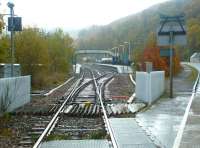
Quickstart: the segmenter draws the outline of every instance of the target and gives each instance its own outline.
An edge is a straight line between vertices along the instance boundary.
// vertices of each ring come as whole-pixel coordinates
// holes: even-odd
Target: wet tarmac
[[[173,99],[164,99],[159,101],[148,110],[144,112],[137,114],[136,119],[137,123],[138,121],[139,126],[141,126],[150,137],[155,144],[163,148],[172,148],[178,130],[184,114],[186,106],[187,106],[189,100],[189,96],[183,96],[181,97],[177,97]]]
[[[191,72],[191,68],[188,67],[183,65],[184,69],[179,75],[174,78],[174,99],[168,98],[168,94],[167,92],[164,96],[162,96],[160,100],[155,103],[155,104],[145,111],[140,113],[136,115],[136,120],[140,126],[144,129],[146,133],[151,139],[155,144],[162,148],[172,148],[176,137],[185,112],[187,106],[190,99],[193,85],[194,82],[190,81],[188,81],[188,78]],[[168,86],[166,83],[167,87],[166,88],[168,93]]]

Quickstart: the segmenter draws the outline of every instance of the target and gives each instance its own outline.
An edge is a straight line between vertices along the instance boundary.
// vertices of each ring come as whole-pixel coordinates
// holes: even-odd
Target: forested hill
[[[172,0],[164,3],[159,4],[149,8],[139,13],[125,17],[121,19],[115,21],[108,25],[104,26],[93,26],[87,29],[80,31],[79,36],[77,42],[77,48],[94,48],[98,49],[107,48],[111,48],[120,44],[126,41],[131,41],[135,46],[138,45],[142,46],[145,42],[149,33],[152,32],[156,32],[156,29],[159,24],[159,18],[160,14],[165,14],[170,15],[179,14],[180,12],[184,12],[186,16],[187,27],[188,33],[188,48],[198,49],[200,44],[200,0]]]

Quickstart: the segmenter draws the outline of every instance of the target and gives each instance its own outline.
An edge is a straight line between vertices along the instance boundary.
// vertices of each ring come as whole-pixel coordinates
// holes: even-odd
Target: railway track
[[[124,105],[121,104],[123,111],[116,110],[116,107],[110,106],[110,104],[104,103],[104,93],[105,85],[111,80],[113,76],[113,72],[98,72],[97,70],[93,70],[93,71],[86,67],[82,70],[82,75],[58,102],[57,108],[51,112],[50,116],[47,114],[38,115],[34,116],[30,122],[30,130],[27,135],[24,135],[21,139],[19,146],[24,147],[31,147],[35,148],[40,147],[43,142],[54,140],[71,140],[93,139],[96,133],[102,135],[101,139],[108,139],[112,144],[114,148],[117,147],[115,139],[112,133],[112,130],[109,123],[108,117],[115,115],[126,113],[130,113],[130,110],[124,111]],[[119,103],[117,108],[121,108]]]
[[[137,106],[139,104],[130,104],[130,106],[134,106],[132,110],[130,110],[128,104],[121,101],[112,100],[109,94],[108,88],[113,81],[116,80],[115,71],[112,69],[108,69],[104,67],[102,71],[99,67],[92,67],[95,65],[84,65],[79,76],[76,74],[76,79],[57,90],[55,92],[52,96],[35,103],[33,106],[27,106],[21,108],[16,110],[12,116],[14,123],[15,124],[11,123],[12,127],[20,128],[18,135],[13,143],[17,147],[42,147],[46,148],[46,145],[52,144],[47,141],[58,140],[68,140],[66,142],[71,143],[69,140],[76,140],[101,139],[106,141],[112,143],[113,147],[115,148],[117,147],[115,139],[112,133],[112,129],[108,120],[109,116],[116,117],[132,116],[128,113],[134,113],[138,111]],[[42,101],[47,103],[45,105],[41,103]],[[51,99],[50,103],[48,100],[49,98]],[[129,115],[122,115],[127,114]]]
[[[66,136],[66,133],[70,133],[74,140],[76,137],[73,133],[79,133],[79,137],[81,135],[88,134],[88,132],[92,132],[97,131],[106,132],[104,128],[108,129],[108,133],[110,133],[109,123],[107,123],[108,119],[106,109],[103,104],[102,100],[101,91],[103,90],[103,86],[111,79],[112,75],[103,75],[99,76],[99,73],[87,72],[87,74],[78,79],[76,83],[71,91],[66,98],[65,96],[61,106],[54,115],[51,120],[45,120],[46,124],[44,129],[44,126],[40,126],[32,128],[35,131],[31,133],[41,134],[32,148],[36,148],[40,146],[41,142],[48,140],[48,137],[51,137],[51,135],[62,135],[62,134]],[[74,123],[80,121],[86,126],[81,127],[74,125]],[[88,75],[89,73],[93,77],[89,79]],[[112,134],[109,134],[111,138],[112,140]],[[80,117],[82,118],[81,121]],[[23,143],[26,144],[26,142]],[[102,117],[103,114],[103,119]]]

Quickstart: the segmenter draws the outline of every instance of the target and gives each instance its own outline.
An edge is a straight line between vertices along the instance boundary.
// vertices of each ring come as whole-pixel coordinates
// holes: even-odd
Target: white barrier
[[[80,64],[75,64],[77,65],[73,65],[73,70],[76,74],[80,74],[82,65]]]
[[[165,87],[165,75],[164,71],[157,71],[155,72],[149,72],[151,73],[143,72],[136,72],[136,98],[146,103],[150,104],[157,99],[163,94]]]
[[[31,85],[30,76],[22,76],[22,77],[4,78],[0,79],[0,113],[7,111],[12,111],[17,108],[29,102],[30,102],[30,93]]]

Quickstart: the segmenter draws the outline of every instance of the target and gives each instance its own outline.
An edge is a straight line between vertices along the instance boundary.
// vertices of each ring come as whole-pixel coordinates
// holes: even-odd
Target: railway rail
[[[77,140],[89,139],[93,139],[94,134],[101,134],[101,139],[108,139],[112,144],[114,148],[118,147],[111,127],[108,118],[111,116],[115,116],[130,113],[136,112],[138,110],[130,111],[126,104],[112,104],[104,97],[105,87],[107,90],[106,84],[110,83],[110,80],[112,80],[115,73],[112,69],[109,72],[101,71],[97,69],[85,66],[81,71],[81,75],[68,91],[58,100],[59,102],[57,106],[51,113],[52,114],[33,115],[33,118],[30,123],[31,123],[30,127],[32,127],[28,129],[28,136],[22,137],[19,146],[26,147],[31,147],[35,148],[43,146],[43,142],[54,140],[58,137],[64,140],[70,139]],[[126,106],[127,110],[123,108]]]
[[[116,90],[117,93],[113,95],[112,88],[110,92],[110,88],[117,87],[120,81],[119,75],[115,75],[116,71],[112,69],[104,67],[103,68],[91,65],[84,65],[81,70],[81,74],[75,75],[75,79],[64,85],[48,97],[42,97],[34,98],[33,102],[29,105],[21,108],[14,111],[12,115],[12,122],[9,124],[20,129],[19,130],[20,134],[16,138],[12,140],[13,145],[21,147],[43,147],[45,148],[52,145],[52,140],[67,140],[63,142],[70,143],[75,140],[89,140],[94,141],[94,139],[101,139],[111,146],[112,142],[112,147],[117,148],[118,146],[111,126],[109,122],[111,116],[114,117],[119,117],[130,116],[138,111],[138,106],[141,108],[138,104],[128,104],[123,100],[114,100],[112,96],[117,96],[122,90]],[[128,108],[132,106],[132,109]]]
[[[62,104],[48,124],[35,143],[33,147],[34,148],[35,148],[39,147],[42,141],[44,141],[45,137],[51,133],[54,129],[60,130],[59,128],[55,128],[59,121],[59,118],[64,114],[70,115],[89,116],[98,116],[103,115],[105,123],[105,125],[108,129],[108,133],[112,132],[110,126],[108,122],[108,119],[105,107],[104,107],[101,94],[102,94],[101,91],[104,85],[104,83],[108,82],[108,80],[110,80],[112,76],[107,76],[107,74],[101,75],[100,74],[96,72],[87,72],[87,74],[82,76],[80,79],[79,78],[71,91],[68,95],[67,97],[63,97],[64,99],[63,103]],[[80,100],[80,93],[89,86],[92,91],[93,89],[94,93],[95,94],[91,96],[95,101],[91,103],[91,101],[86,99],[83,103]],[[89,73],[92,75],[92,79],[88,79],[88,75]],[[112,134],[113,133],[109,134],[111,138],[111,141],[113,141]],[[112,142],[114,147],[115,148],[115,142]],[[61,129],[66,131],[68,130],[66,129]],[[93,87],[92,87],[89,85],[93,85]],[[96,84],[98,83],[99,85]],[[40,129],[39,127],[38,130]],[[83,130],[85,129],[80,129]]]
[[[109,80],[113,77],[111,76],[110,76],[107,81],[103,82],[105,83],[98,84],[98,82],[94,80],[95,85],[96,89],[96,93],[101,105],[102,110],[104,119],[105,119],[105,123],[109,134],[110,136],[113,147],[114,148],[118,148],[118,146],[115,138],[113,132],[112,128],[108,119],[107,113],[106,111],[106,107],[105,109],[102,97],[102,90],[103,90],[105,85],[108,81]]]
[[[43,132],[34,145],[33,148],[37,148],[40,144],[46,135],[51,132],[51,131],[55,125],[58,119],[59,115],[63,109],[68,100],[72,97],[77,90],[78,89],[77,86],[79,85],[83,78],[83,75],[81,78],[76,81],[78,82],[76,82],[74,87],[70,93],[60,107],[51,120],[48,124],[44,131]]]

